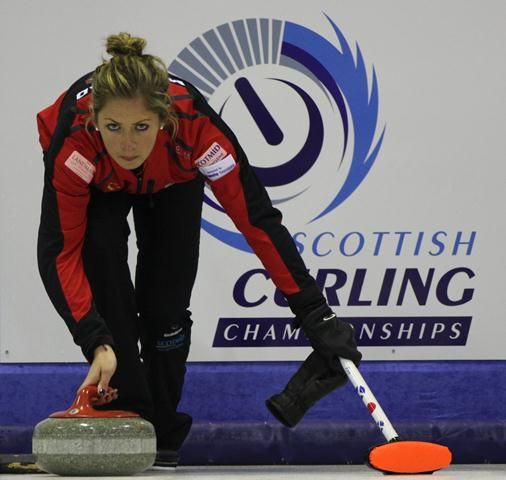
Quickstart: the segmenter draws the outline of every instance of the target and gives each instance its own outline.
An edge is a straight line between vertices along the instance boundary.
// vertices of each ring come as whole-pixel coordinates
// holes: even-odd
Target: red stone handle
[[[89,385],[82,388],[78,393],[73,403],[66,411],[60,412],[56,412],[50,415],[50,418],[111,418],[134,417],[140,416],[135,412],[116,410],[99,410],[94,408],[92,399],[98,396],[97,387],[96,385]]]

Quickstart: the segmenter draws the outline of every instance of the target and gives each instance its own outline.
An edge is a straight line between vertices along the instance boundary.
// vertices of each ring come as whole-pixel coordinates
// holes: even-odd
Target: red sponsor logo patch
[[[190,159],[191,157],[191,152],[188,151],[182,148],[182,147],[178,145],[174,148],[176,148],[176,153],[186,159]]]
[[[196,168],[200,168],[210,166],[226,157],[228,153],[221,145],[216,142],[214,142],[208,150],[195,161]]]
[[[73,151],[70,155],[65,162],[65,165],[78,176],[82,179],[89,184],[93,178],[96,170],[95,166],[87,159],[81,154],[77,151]]]

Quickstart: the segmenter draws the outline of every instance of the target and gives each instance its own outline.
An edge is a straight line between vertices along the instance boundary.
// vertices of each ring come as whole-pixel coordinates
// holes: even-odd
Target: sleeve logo
[[[236,163],[234,159],[230,153],[224,158],[220,160],[199,168],[200,172],[211,181],[214,181],[222,177],[234,169]]]
[[[65,162],[65,165],[78,176],[88,184],[90,183],[94,176],[96,168],[93,164],[77,151],[73,151],[70,155]]]
[[[227,156],[227,152],[221,145],[216,142],[214,142],[208,150],[195,161],[195,165],[200,169],[200,168],[209,166],[221,160]]]

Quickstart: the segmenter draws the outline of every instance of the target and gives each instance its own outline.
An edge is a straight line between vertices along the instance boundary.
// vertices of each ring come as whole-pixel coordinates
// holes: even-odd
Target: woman
[[[190,297],[197,269],[204,181],[209,184],[218,200],[243,234],[288,301],[297,326],[301,326],[315,350],[285,390],[267,401],[272,412],[287,425],[295,424],[314,401],[346,381],[336,356],[344,356],[358,363],[360,359],[350,326],[337,320],[308,272],[289,234],[250,165],[234,134],[193,86],[168,74],[160,58],[142,54],[146,41],[123,33],[107,38],[107,52],[113,57],[73,84],[56,102],[37,115],[40,140],[44,152],[45,180],[38,243],[39,270],[49,296],[91,366],[82,386],[96,383],[104,404],[136,411],[154,423],[159,451],[177,451],[191,428],[191,416],[178,412],[191,336]],[[138,249],[134,288],[127,263],[128,214],[132,208]]]

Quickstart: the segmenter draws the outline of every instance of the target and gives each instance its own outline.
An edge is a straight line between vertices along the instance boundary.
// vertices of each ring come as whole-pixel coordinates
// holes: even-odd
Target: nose
[[[135,138],[133,132],[128,131],[130,130],[126,130],[122,132],[121,131],[120,147],[124,154],[125,153],[130,153],[136,150],[136,143]]]

